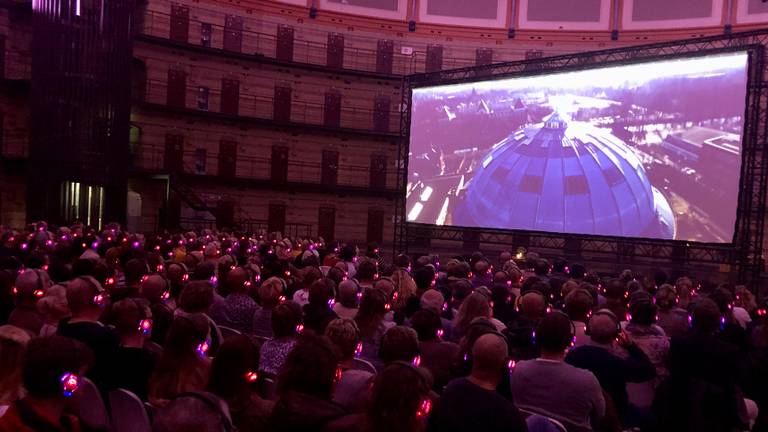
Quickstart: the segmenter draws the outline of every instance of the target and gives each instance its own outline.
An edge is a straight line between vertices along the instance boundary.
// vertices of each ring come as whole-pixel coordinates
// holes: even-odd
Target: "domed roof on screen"
[[[495,145],[485,157],[467,187],[464,203],[454,215],[454,225],[605,235],[646,237],[673,239],[675,230],[673,214],[665,197],[652,186],[639,159],[625,143],[608,131],[583,122],[573,122],[564,114],[556,112],[546,117],[542,123],[520,129]]]

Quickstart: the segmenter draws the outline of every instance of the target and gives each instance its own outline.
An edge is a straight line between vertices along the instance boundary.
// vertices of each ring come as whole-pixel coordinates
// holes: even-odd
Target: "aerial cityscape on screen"
[[[732,241],[737,209],[741,162],[741,142],[746,98],[748,54],[731,53],[560,73],[413,89],[406,214],[408,221],[429,224],[727,243]]]

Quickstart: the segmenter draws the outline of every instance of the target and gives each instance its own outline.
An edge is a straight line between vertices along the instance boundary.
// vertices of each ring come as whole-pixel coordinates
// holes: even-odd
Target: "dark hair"
[[[430,288],[435,277],[435,273],[434,269],[430,266],[425,266],[420,268],[414,272],[413,277],[417,287],[418,288],[425,290]]]
[[[732,294],[725,288],[717,288],[713,293],[709,295],[709,298],[717,304],[719,310],[722,315],[728,314],[732,308],[733,298]]]
[[[151,313],[148,302],[143,299],[134,299],[130,298],[121,300],[112,305],[111,310],[109,315],[115,328],[121,336],[128,336],[139,332],[139,322],[144,319],[151,318]]]
[[[643,295],[637,295],[630,299],[630,306],[631,322],[635,324],[644,325],[652,325],[656,320],[657,306],[653,303],[649,294],[645,294]]]
[[[537,259],[534,265],[534,271],[536,275],[538,275],[543,276],[548,274],[550,270],[550,263],[545,259]]]
[[[411,318],[410,322],[412,327],[417,333],[419,341],[428,341],[436,338],[438,330],[442,329],[442,322],[439,316],[430,310],[423,309],[416,312]]]
[[[555,353],[564,351],[572,342],[572,324],[568,316],[560,312],[551,312],[544,317],[539,324],[536,330],[536,343],[544,352]]]
[[[571,320],[587,323],[589,313],[593,307],[594,301],[592,294],[585,290],[578,288],[569,293],[565,298],[565,303],[564,310]]]
[[[399,362],[387,366],[377,374],[373,387],[370,404],[367,412],[365,428],[365,432],[411,432],[417,430],[419,419],[417,413],[423,400],[428,398],[431,386],[431,381],[424,370]]]
[[[664,311],[671,309],[677,305],[677,296],[675,288],[669,284],[664,284],[659,287],[656,293],[656,304],[658,308]]]
[[[580,280],[584,278],[586,273],[586,270],[584,266],[578,263],[575,263],[570,266],[569,271],[568,273],[571,278],[575,279]]]
[[[354,319],[358,326],[364,338],[376,330],[380,324],[386,312],[385,306],[386,304],[386,294],[378,288],[369,288],[364,291],[361,301],[359,309]]]
[[[379,355],[380,359],[386,363],[394,361],[404,361],[408,362],[413,360],[419,353],[418,344],[418,337],[415,330],[409,327],[401,326],[395,326],[386,331],[381,340]]]
[[[568,266],[567,262],[564,258],[558,257],[553,260],[552,271],[554,272],[563,273],[565,272],[565,268]]]
[[[292,301],[287,301],[278,305],[273,309],[271,317],[271,325],[273,333],[276,338],[292,336],[292,335],[296,334],[296,328],[302,321],[302,311],[300,306],[296,303]]]
[[[358,280],[370,280],[374,279],[377,272],[377,266],[376,262],[370,259],[363,259],[358,265],[356,275],[355,275]]]
[[[609,299],[624,299],[627,293],[626,284],[617,278],[612,278],[607,282],[605,292],[605,297]]]
[[[339,256],[343,261],[350,262],[352,261],[356,254],[356,249],[354,245],[344,245],[341,249],[339,255]]]
[[[331,400],[338,360],[331,342],[327,337],[317,335],[312,332],[304,332],[286,359],[278,379],[278,394],[284,394],[289,391],[294,391],[314,396],[326,400]]]
[[[704,297],[696,300],[693,306],[691,316],[691,323],[694,331],[701,333],[713,333],[719,328],[721,316],[718,305],[711,299]]]
[[[331,267],[328,271],[326,277],[334,282],[337,286],[342,282],[344,281],[344,277],[345,277],[344,271],[336,267]]]
[[[33,338],[28,343],[23,367],[22,376],[24,387],[29,394],[39,399],[48,399],[63,395],[61,377],[66,373],[78,374],[93,361],[93,353],[87,346],[76,340],[60,336],[52,336],[43,338]]]
[[[329,300],[333,299],[335,296],[335,291],[336,285],[330,278],[322,278],[317,280],[310,286],[308,298],[309,304],[314,305],[320,305],[327,304]]]
[[[191,313],[205,312],[213,304],[214,298],[214,290],[210,283],[206,280],[197,280],[187,284],[182,290],[179,301],[179,307],[186,312]]]
[[[258,370],[259,351],[247,336],[237,335],[227,338],[221,345],[212,363],[207,389],[230,403],[236,400],[247,402],[250,395],[250,383],[246,376],[249,372]]]
[[[124,271],[125,280],[126,284],[135,284],[140,282],[143,276],[147,275],[149,273],[148,269],[148,265],[146,261],[137,259],[131,259],[125,264]]]

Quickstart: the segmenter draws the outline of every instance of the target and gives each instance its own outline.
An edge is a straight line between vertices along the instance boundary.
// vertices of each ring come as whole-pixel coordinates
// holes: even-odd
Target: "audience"
[[[332,431],[523,430],[549,418],[564,424],[568,431],[712,431],[764,429],[768,410],[768,336],[764,303],[743,286],[719,285],[663,273],[644,275],[628,269],[606,277],[557,257],[550,261],[531,251],[521,260],[504,251],[495,266],[481,253],[453,257],[441,265],[438,255],[399,256],[390,264],[375,244],[362,256],[354,245],[212,230],[182,233],[129,234],[113,223],[100,232],[81,225],[46,232],[47,225],[36,224],[33,235],[0,235],[0,431],[89,430],[78,418],[76,379],[91,378],[104,398],[115,388],[123,388],[156,407],[151,416],[153,430]],[[220,325],[238,332],[220,332]]]

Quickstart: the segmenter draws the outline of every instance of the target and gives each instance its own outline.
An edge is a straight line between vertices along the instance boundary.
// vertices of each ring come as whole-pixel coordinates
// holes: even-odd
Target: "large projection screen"
[[[749,55],[745,51],[573,71],[414,88],[412,95],[406,213],[407,222],[466,227],[721,243],[733,242],[739,191]]]

